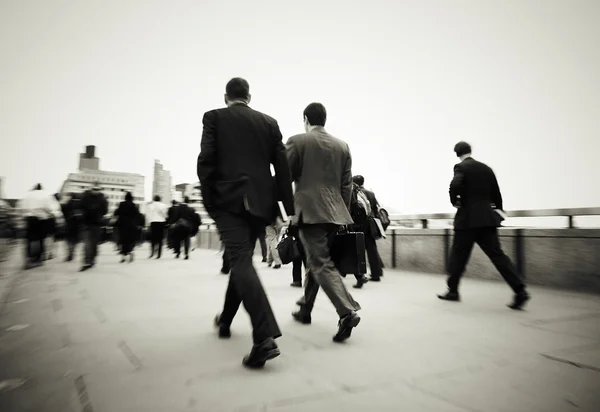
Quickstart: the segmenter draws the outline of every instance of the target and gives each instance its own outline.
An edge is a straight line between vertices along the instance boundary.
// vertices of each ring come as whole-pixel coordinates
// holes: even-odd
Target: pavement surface
[[[220,257],[213,251],[195,250],[188,261],[176,260],[168,253],[160,260],[148,260],[147,246],[137,249],[135,262],[121,264],[111,245],[104,245],[96,268],[78,274],[79,264],[53,260],[43,267],[15,273],[0,319],[0,411],[88,412],[255,411],[374,411],[443,412],[600,411],[600,297],[531,287],[532,299],[525,311],[511,311],[506,306],[512,295],[504,283],[466,279],[462,288],[463,303],[441,302],[434,295],[445,290],[443,276],[387,271],[382,283],[369,283],[361,290],[350,289],[363,308],[362,321],[345,344],[331,342],[337,326],[337,315],[324,294],[320,293],[311,325],[296,324],[290,316],[301,290],[291,287],[291,266],[275,271],[256,261],[284,336],[277,341],[283,354],[258,371],[246,370],[240,362],[251,346],[251,327],[243,308],[233,323],[231,340],[219,340],[212,326],[213,317],[220,310],[228,277],[219,273]],[[348,277],[345,282],[350,287],[355,279]]]

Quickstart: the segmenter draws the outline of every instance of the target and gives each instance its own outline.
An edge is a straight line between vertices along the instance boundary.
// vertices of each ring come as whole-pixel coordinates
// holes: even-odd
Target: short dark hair
[[[238,77],[232,79],[227,83],[226,88],[226,95],[231,99],[248,99],[250,92],[249,83],[245,79]]]
[[[133,197],[132,193],[128,191],[127,193],[126,191],[125,197],[125,201],[133,201]]]
[[[154,201],[159,202],[161,201],[161,197],[159,195],[155,195],[153,199]]]
[[[171,202],[174,207],[178,202],[176,200],[172,200],[172,202]]]
[[[360,186],[363,186],[364,184],[364,177],[361,175],[357,175],[353,177],[353,182]]]
[[[467,142],[461,141],[454,146],[454,153],[455,151],[457,157],[460,157],[467,154],[471,154],[472,150],[470,145]]]
[[[189,196],[185,196],[184,199],[184,203],[189,203],[190,201],[190,200]]]
[[[325,126],[327,115],[326,109],[323,104],[319,103],[310,103],[305,109],[303,113],[306,117],[308,121],[311,126]]]

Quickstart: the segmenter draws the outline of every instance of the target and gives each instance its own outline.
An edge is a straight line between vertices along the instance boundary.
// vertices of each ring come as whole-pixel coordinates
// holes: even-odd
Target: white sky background
[[[302,132],[302,111],[309,102],[322,101],[328,109],[327,131],[349,142],[354,158],[353,173],[365,175],[366,186],[375,190],[382,204],[405,213],[452,211],[447,193],[454,162],[453,144],[464,139],[473,145],[474,157],[487,163],[496,171],[508,209],[600,206],[600,76],[600,2],[579,0],[393,0],[347,1],[336,0],[192,1],[114,1],[0,0],[0,176],[5,177],[4,196],[20,197],[37,182],[57,191],[68,173],[77,169],[78,155],[88,143],[96,146],[102,169],[146,174],[146,194],[151,195],[153,160],[158,158],[172,174],[174,183],[196,181],[196,160],[199,150],[203,112],[223,105],[224,85],[234,75],[249,79],[253,100],[251,106],[278,119],[284,138]]]

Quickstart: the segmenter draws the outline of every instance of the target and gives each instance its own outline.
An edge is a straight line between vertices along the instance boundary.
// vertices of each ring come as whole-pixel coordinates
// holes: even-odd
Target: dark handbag
[[[365,253],[365,240],[364,233],[360,232],[350,232],[343,230],[335,235],[330,251],[331,257],[340,273],[344,278],[347,274],[358,275],[362,275],[367,273]]]
[[[295,240],[292,236],[290,236],[287,229],[277,247],[277,251],[281,261],[283,265],[288,264],[300,258],[299,250]]]
[[[371,236],[376,240],[381,239],[382,235],[378,226],[374,218],[369,216],[368,221],[368,229]]]

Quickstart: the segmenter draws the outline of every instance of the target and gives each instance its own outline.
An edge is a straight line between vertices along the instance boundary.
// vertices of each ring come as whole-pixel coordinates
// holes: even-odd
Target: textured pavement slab
[[[219,273],[220,257],[213,251],[195,250],[188,261],[176,260],[168,253],[160,260],[149,260],[147,247],[138,248],[133,264],[121,264],[111,245],[104,245],[96,268],[79,274],[79,263],[64,263],[56,258],[43,267],[18,273],[0,317],[0,412],[43,411],[48,412],[287,411],[479,411],[483,412],[526,411],[600,411],[600,297],[531,287],[533,299],[525,311],[515,312],[505,307],[512,295],[504,283],[466,279],[462,287],[463,303],[440,302],[434,295],[445,289],[443,276],[387,271],[382,283],[369,283],[361,290],[350,289],[362,306],[362,321],[344,345],[331,342],[338,321],[334,310],[324,294],[319,294],[311,325],[297,325],[289,315],[302,290],[291,288],[291,266],[276,271],[255,260],[284,335],[278,342],[282,355],[257,372],[244,369],[240,361],[251,347],[251,330],[247,314],[241,309],[233,324],[231,340],[218,340],[211,319],[220,309],[228,277]],[[345,279],[350,288],[354,278]]]

